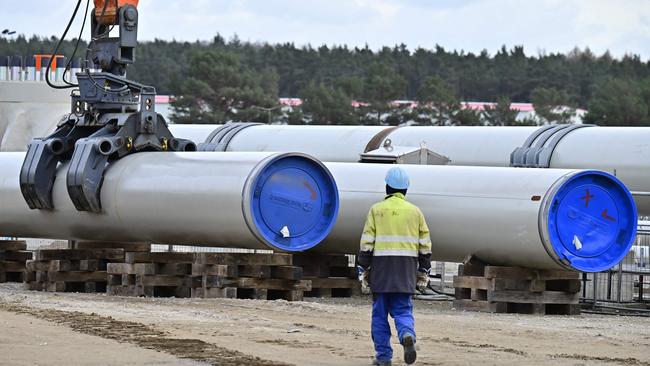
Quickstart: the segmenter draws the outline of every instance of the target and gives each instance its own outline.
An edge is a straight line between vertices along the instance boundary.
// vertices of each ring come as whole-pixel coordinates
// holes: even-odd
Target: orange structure
[[[40,54],[36,54],[33,56],[35,59],[35,67],[38,71],[39,70],[43,67],[47,67],[47,64],[43,64],[43,59],[50,58],[52,59],[52,62],[51,69],[54,70],[57,68],[57,61],[58,59],[62,59],[65,57],[62,55]]]
[[[125,5],[131,5],[137,8],[139,0],[94,0],[95,10],[95,17],[98,23],[105,25],[110,25],[117,24],[118,20],[117,13],[119,8]],[[99,17],[102,15],[102,11],[104,13],[103,17]],[[104,6],[107,8],[104,11]]]

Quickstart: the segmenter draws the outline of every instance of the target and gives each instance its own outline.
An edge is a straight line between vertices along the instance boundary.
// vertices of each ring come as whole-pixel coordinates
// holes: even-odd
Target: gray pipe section
[[[554,250],[548,234],[554,229],[548,223],[549,211],[561,186],[577,176],[587,172],[578,170],[490,168],[478,167],[454,167],[403,165],[410,177],[411,185],[406,198],[422,210],[430,227],[434,260],[460,262],[468,255],[474,255],[485,262],[497,265],[510,265],[536,268],[589,270],[567,262]],[[341,205],[336,226],[326,240],[313,250],[320,252],[340,252],[355,253],[358,249],[360,233],[371,205],[384,198],[384,175],[391,165],[367,164],[325,163],[336,179],[339,187]],[[621,221],[628,220],[620,231],[627,234],[627,239],[613,246],[618,248],[617,256],[602,268],[614,266],[628,251],[633,242],[636,228],[636,214],[629,211],[624,214],[621,206]],[[583,238],[586,247],[590,239],[595,239],[601,234],[595,234],[604,222],[597,217],[599,212],[589,212],[588,216],[594,226],[587,230],[588,239]],[[573,223],[577,234],[582,223],[577,220]],[[539,196],[540,200],[533,200],[533,196]]]
[[[411,178],[412,185],[407,198],[421,208],[431,228],[434,260],[460,261],[470,253],[491,264],[524,266],[534,268],[596,270],[613,265],[628,252],[636,231],[636,210],[623,185],[605,173],[574,170],[422,166],[404,166]],[[251,197],[251,180],[278,158],[277,154],[257,153],[135,153],[118,161],[107,171],[102,191],[103,213],[99,215],[77,211],[69,200],[65,185],[65,166],[61,167],[53,191],[55,211],[29,210],[19,190],[18,177],[24,153],[2,153],[0,159],[0,233],[12,236],[115,241],[148,241],[162,243],[262,249],[277,246],[262,238],[251,215],[245,197]],[[392,165],[327,163],[326,167],[337,182],[340,205],[335,227],[324,241],[314,239],[312,251],[326,253],[357,253],[362,228],[371,205],[384,197],[384,175]],[[309,213],[300,211],[305,205],[292,205],[303,185],[276,179],[281,185],[288,188],[284,196],[275,195],[269,199],[283,206],[298,206],[298,211],[285,216],[298,221]],[[575,193],[565,200],[562,195],[573,191],[569,184],[577,184],[580,196],[586,186],[599,197],[591,203],[591,209],[582,209],[582,202]],[[601,261],[602,254],[582,256],[571,248],[571,236],[578,236],[588,252],[593,245],[609,256]],[[570,208],[569,216],[550,222],[552,205]],[[569,237],[568,250],[566,239],[559,247],[552,237],[553,231]],[[602,207],[608,208],[614,223],[598,217]],[[314,231],[329,233],[329,228]],[[323,192],[323,186],[318,186],[316,192]],[[610,195],[621,199],[606,199]]]
[[[338,205],[336,187],[323,187],[331,177],[320,163],[303,154],[273,153],[143,153],[130,155],[113,163],[105,175],[101,192],[102,214],[77,211],[69,198],[66,186],[67,165],[60,165],[53,189],[54,210],[29,210],[21,194],[19,184],[19,175],[25,153],[0,153],[0,233],[6,236],[65,239],[164,243],[257,249],[288,248],[291,240],[301,240],[300,234],[306,237],[305,246],[317,245],[330,231],[336,216]],[[285,240],[279,233],[280,226],[272,237],[262,228],[264,224],[251,208],[255,197],[268,195],[272,196],[261,209],[263,215],[287,220],[284,224],[293,229],[292,219],[308,216],[317,222],[300,233],[292,233],[292,237]],[[312,182],[311,187],[305,187],[305,181],[298,180],[297,186],[280,174],[265,176],[269,169],[282,168],[286,161],[297,166],[299,180],[304,172],[322,174],[323,179]],[[328,197],[318,197],[323,206],[311,207],[308,213],[303,212],[303,195],[309,197],[312,191],[325,196],[328,191],[324,188],[330,189]],[[330,216],[322,218],[317,215],[327,209],[327,204],[332,205]],[[296,167],[286,166],[291,178],[296,177]],[[259,176],[266,180],[256,185]]]
[[[321,160],[337,162],[357,162],[360,155],[369,144],[371,149],[381,146],[386,138],[391,139],[393,145],[419,147],[422,142],[430,149],[451,159],[449,165],[506,167],[510,165],[510,155],[516,148],[521,146],[539,127],[402,127],[388,131],[388,127],[362,126],[253,126],[243,130],[233,137],[227,147],[227,151],[304,151]],[[650,127],[592,127],[573,130],[560,140],[550,159],[550,167],[561,169],[597,169],[616,175],[634,194],[639,213],[643,215],[650,215],[650,138]],[[201,125],[193,127],[191,136],[197,142],[201,142],[220,125]],[[190,137],[186,126],[172,125],[172,132],[179,137]]]

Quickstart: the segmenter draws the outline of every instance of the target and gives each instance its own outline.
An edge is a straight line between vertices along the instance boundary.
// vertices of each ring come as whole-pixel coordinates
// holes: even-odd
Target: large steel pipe
[[[627,254],[635,239],[637,222],[636,209],[630,193],[618,179],[604,172],[579,170],[488,168],[480,167],[444,167],[404,165],[411,179],[407,199],[420,207],[430,225],[434,260],[461,262],[468,254],[492,264],[524,266],[534,268],[560,268],[591,272],[611,268]],[[354,253],[358,250],[360,233],[370,206],[383,198],[384,187],[383,178],[390,165],[370,164],[325,163],[336,179],[339,188],[341,204],[338,220],[333,231],[314,251]]]
[[[527,144],[547,155],[546,165],[536,161],[532,166],[566,169],[594,169],[606,171],[619,177],[633,193],[640,213],[644,215],[650,215],[650,141],[650,127],[595,127],[560,129],[551,134],[549,129],[546,134],[535,135],[541,127],[391,127],[337,126],[276,126],[254,125],[236,132],[222,143],[223,151],[298,151],[307,152],[324,161],[347,162],[356,162],[364,151],[376,149],[383,145],[386,139],[390,139],[393,145],[419,147],[422,142],[430,149],[451,159],[449,165],[503,167],[511,165],[511,155],[517,149]],[[220,137],[213,131],[225,129],[223,125],[209,125],[191,126],[175,125],[171,128],[176,137],[194,138],[196,142],[203,142],[209,137]]]
[[[134,242],[138,241],[263,249],[278,249],[288,251],[306,250],[321,242],[334,226],[338,208],[338,195],[336,185],[328,170],[319,162],[307,155],[294,153],[145,153],[128,156],[113,163],[105,175],[101,195],[103,211],[100,215],[77,211],[69,198],[66,186],[67,165],[60,166],[53,188],[54,210],[30,210],[22,197],[19,185],[19,176],[24,153],[0,153],[0,234],[9,236]]]
[[[60,172],[54,188],[55,211],[28,210],[19,191],[18,176],[23,154],[0,153],[0,233],[12,236],[44,237],[122,241],[139,241],[253,248],[275,248],[291,252],[306,250],[328,253],[356,253],[360,235],[369,206],[383,198],[383,177],[391,165],[326,163],[327,169],[305,156],[250,153],[141,153],[126,157],[110,168],[105,178],[102,197],[105,212],[99,215],[76,211],[65,190],[64,174]],[[636,233],[636,209],[629,191],[614,176],[598,171],[469,167],[405,166],[413,183],[407,197],[422,209],[431,228],[435,260],[458,261],[471,254],[489,263],[537,268],[564,268],[586,271],[597,271],[612,267],[628,252]],[[337,213],[336,185],[341,199],[337,222],[329,237],[313,248],[329,231]]]

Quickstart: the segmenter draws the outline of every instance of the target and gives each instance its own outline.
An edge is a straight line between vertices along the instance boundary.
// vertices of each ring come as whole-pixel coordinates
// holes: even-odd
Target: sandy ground
[[[303,302],[215,299],[163,299],[110,297],[100,294],[59,294],[23,291],[21,284],[0,284],[0,364],[97,365],[162,365],[173,364],[202,365],[365,365],[370,363],[373,353],[369,330],[370,302],[368,298],[340,299],[309,299]],[[463,312],[452,309],[449,302],[415,301],[419,353],[417,365],[650,365],[650,318],[591,315],[571,316],[544,316]],[[401,359],[401,347],[395,342],[395,361]]]

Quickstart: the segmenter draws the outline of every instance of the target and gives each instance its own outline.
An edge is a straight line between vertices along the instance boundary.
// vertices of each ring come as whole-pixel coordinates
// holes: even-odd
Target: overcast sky
[[[362,46],[367,43],[373,50],[385,45],[404,43],[412,49],[417,47],[432,48],[436,43],[448,49],[461,49],[476,52],[486,48],[492,55],[504,44],[508,47],[524,45],[527,54],[536,55],[540,52],[567,52],[575,46],[589,47],[598,55],[609,49],[613,56],[619,57],[627,53],[640,54],[644,60],[650,59],[650,0],[359,0],[140,0],[140,39],[210,40],[217,32],[229,39],[236,33],[242,40],[257,42],[293,42],[298,45],[345,44],[352,46]],[[59,35],[65,27],[76,1],[28,0],[15,1],[0,0],[1,8],[0,29],[9,28],[28,35]]]

